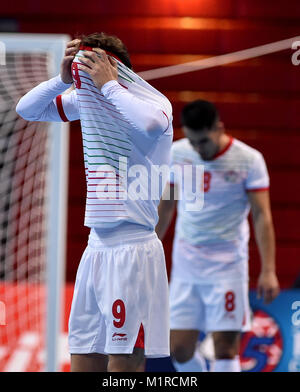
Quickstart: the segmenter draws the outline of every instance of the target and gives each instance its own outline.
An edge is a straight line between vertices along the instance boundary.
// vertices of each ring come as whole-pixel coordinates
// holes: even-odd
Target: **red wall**
[[[20,32],[49,33],[67,33],[73,36],[77,33],[89,33],[100,30],[117,35],[125,42],[132,56],[132,62],[136,71],[145,70],[192,60],[206,56],[217,55],[296,36],[299,32],[300,4],[298,0],[264,0],[172,0],[90,1],[83,4],[81,1],[47,2],[25,1],[6,2],[1,7],[1,17],[16,20]],[[300,272],[300,231],[298,223],[300,216],[300,183],[299,179],[300,165],[299,140],[300,113],[299,109],[300,97],[299,68],[293,66],[290,59],[292,51],[286,51],[223,67],[153,81],[153,85],[167,95],[172,102],[174,110],[175,138],[181,137],[179,126],[179,113],[184,104],[191,100],[199,98],[210,99],[216,103],[227,128],[231,134],[261,151],[265,156],[271,176],[271,197],[277,240],[277,258],[280,281],[283,287],[291,286]],[[78,263],[86,244],[88,229],[83,227],[85,188],[81,138],[79,124],[75,122],[71,128],[68,234],[68,254],[67,279],[74,280]],[[255,284],[259,268],[259,257],[252,239],[250,245],[250,263],[251,285]],[[164,242],[169,268],[173,226]]]

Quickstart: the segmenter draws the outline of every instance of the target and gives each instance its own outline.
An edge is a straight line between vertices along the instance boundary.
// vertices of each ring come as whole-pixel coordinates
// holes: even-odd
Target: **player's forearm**
[[[59,75],[49,80],[44,82],[43,82],[31,90],[25,95],[21,98],[16,107],[16,112],[22,117],[26,120],[31,121],[61,121],[60,117],[55,104],[53,101],[56,97],[70,87],[70,85],[63,83]]]
[[[155,229],[156,232],[158,236],[161,241],[163,239],[169,227],[172,220],[175,209],[175,201],[169,200],[161,200],[158,210],[159,220]]]
[[[149,103],[136,97],[124,88],[116,81],[110,81],[103,86],[101,90],[103,94],[118,110],[129,123],[138,129],[151,133],[154,136],[162,134],[169,126],[169,120],[163,109],[158,106]]]
[[[254,219],[254,227],[256,240],[259,250],[261,261],[261,268],[262,272],[275,272],[276,268],[275,261],[275,236],[272,218],[270,214],[265,214],[261,211]]]

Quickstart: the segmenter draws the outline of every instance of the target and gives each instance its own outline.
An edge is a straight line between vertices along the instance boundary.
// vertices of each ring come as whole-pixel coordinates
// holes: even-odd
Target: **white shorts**
[[[248,296],[248,282],[242,281],[231,281],[219,282],[215,284],[197,284],[191,283],[172,277],[170,285],[170,325],[172,330],[197,330],[205,332],[222,331],[246,331],[250,329],[250,308]]]
[[[169,356],[169,301],[168,284],[164,253],[161,242],[155,233],[150,233],[141,238],[128,240],[125,244],[116,244],[116,240],[109,242],[105,239],[105,246],[100,240],[96,240],[90,237],[87,247],[82,257],[77,273],[69,324],[69,350],[71,354],[90,353],[119,354],[129,354],[133,352],[141,325],[144,330],[144,348],[146,357],[164,357]]]

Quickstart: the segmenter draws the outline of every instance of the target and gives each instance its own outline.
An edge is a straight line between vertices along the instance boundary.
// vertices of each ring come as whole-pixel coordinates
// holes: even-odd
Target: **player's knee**
[[[144,349],[135,347],[133,353],[133,363],[136,369],[140,368],[143,364],[145,359],[144,353]]]
[[[109,358],[107,369],[108,372],[135,372],[137,367],[135,362],[133,361],[129,358],[117,358],[114,356]]]
[[[216,359],[234,359],[239,352],[239,343],[240,333],[238,332],[226,332],[222,333],[219,333],[214,336],[215,355]]]
[[[126,355],[119,354],[113,355],[109,355],[109,359],[107,368],[108,372],[135,372],[142,366],[144,359],[144,350],[139,348],[134,348],[134,350],[132,354]]]
[[[216,359],[234,359],[238,353],[234,347],[231,347],[226,345],[222,345],[215,349],[215,355]]]
[[[171,348],[171,355],[177,362],[182,363],[189,361],[191,359],[192,359],[194,352],[194,347],[190,347],[182,345],[176,345],[172,347]]]

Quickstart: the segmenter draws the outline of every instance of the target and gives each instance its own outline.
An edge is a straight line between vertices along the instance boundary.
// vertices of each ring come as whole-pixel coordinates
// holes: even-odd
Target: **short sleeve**
[[[268,190],[269,188],[270,181],[269,180],[269,176],[266,164],[264,159],[261,153],[257,152],[255,155],[250,167],[246,181],[245,187],[247,191],[253,191]]]

